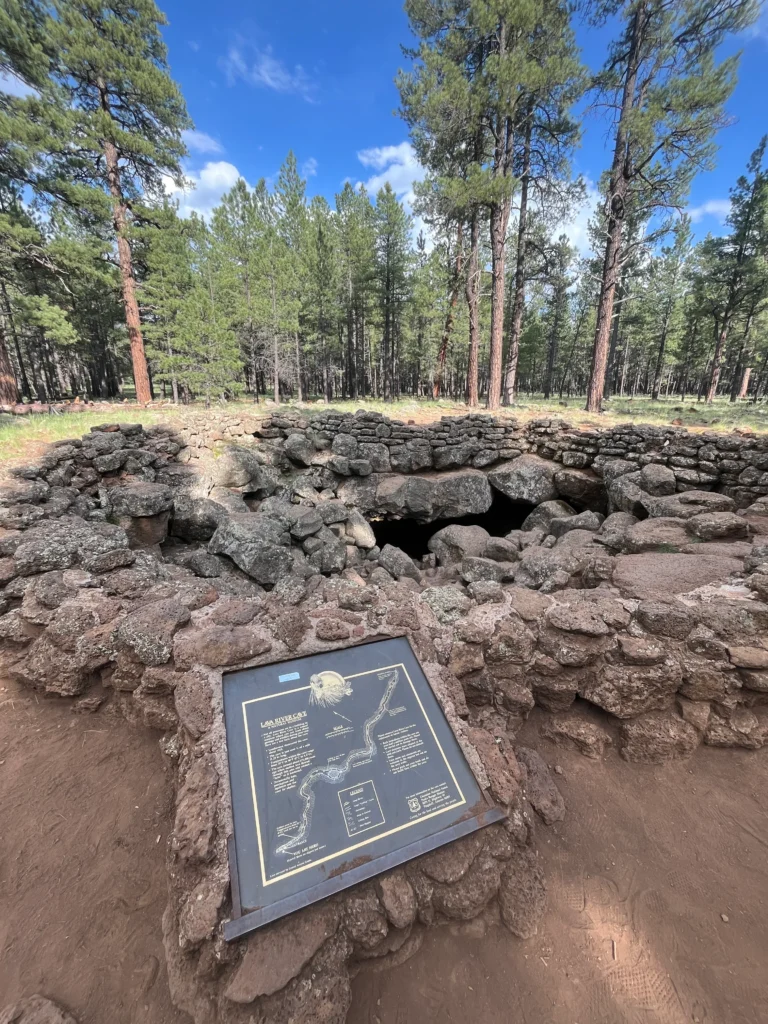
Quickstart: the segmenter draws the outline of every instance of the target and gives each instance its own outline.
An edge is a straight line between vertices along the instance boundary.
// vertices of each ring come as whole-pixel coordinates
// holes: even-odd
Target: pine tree
[[[69,139],[77,139],[77,147],[65,147],[56,153],[49,171],[48,188],[102,217],[109,205],[117,244],[126,322],[129,336],[137,401],[145,402],[152,400],[143,342],[130,240],[131,220],[140,210],[141,201],[161,197],[163,174],[181,180],[179,162],[185,151],[179,132],[191,125],[180,92],[169,76],[165,48],[159,28],[167,22],[153,0],[54,0],[53,11],[46,28],[48,43],[54,62],[53,75],[69,102],[68,120]]]
[[[381,379],[380,393],[385,400],[396,398],[399,391],[399,359],[403,325],[402,318],[408,285],[410,219],[388,183],[376,195],[375,230],[376,266],[379,313],[382,332],[380,353]]]
[[[709,0],[681,0],[673,5],[665,0],[624,0],[619,11],[624,25],[617,40],[612,44],[607,62],[595,81],[598,98],[615,112],[613,157],[607,188],[607,224],[591,373],[586,408],[593,413],[601,410],[616,287],[621,271],[624,220],[630,208],[662,210],[681,204],[695,170],[710,165],[713,153],[712,136],[725,121],[723,105],[734,87],[738,56],[716,62],[714,53],[728,32],[738,31],[753,21],[757,10],[754,0],[712,4]],[[599,24],[617,12],[614,0],[591,0],[592,19]]]

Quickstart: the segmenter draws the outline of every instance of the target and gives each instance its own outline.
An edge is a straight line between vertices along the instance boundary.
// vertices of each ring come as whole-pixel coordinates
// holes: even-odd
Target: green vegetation
[[[208,219],[180,217],[162,182],[181,182],[182,130],[190,126],[183,98],[169,74],[161,31],[165,18],[152,0],[6,0],[0,11],[0,70],[22,85],[13,94],[0,90],[0,406],[20,399],[161,397],[177,402],[249,399],[379,401],[442,399],[490,408],[532,406],[537,395],[596,413],[619,419],[641,406],[645,420],[743,422],[743,411],[720,411],[719,399],[750,404],[749,421],[759,425],[768,385],[768,173],[764,138],[732,190],[726,233],[694,243],[683,209],[693,174],[713,164],[726,101],[735,83],[739,57],[718,60],[720,44],[756,18],[756,0],[587,0],[582,11],[592,23],[616,29],[602,69],[591,77],[580,61],[565,0],[407,0],[405,7],[417,44],[397,79],[403,116],[428,177],[418,187],[414,210],[429,230],[415,234],[413,219],[387,184],[373,197],[347,183],[332,203],[308,196],[291,152],[274,184],[237,182]],[[584,183],[570,172],[585,102],[607,111],[611,160],[599,185],[604,200],[591,225],[592,255],[581,258],[559,231],[584,195]]]

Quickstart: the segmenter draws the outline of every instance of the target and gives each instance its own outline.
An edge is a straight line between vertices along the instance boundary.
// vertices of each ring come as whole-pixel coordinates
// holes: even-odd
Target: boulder
[[[478,557],[484,555],[487,544],[491,539],[489,532],[478,526],[465,526],[458,524],[453,524],[436,531],[428,541],[428,549],[435,554],[439,565],[447,565],[459,563],[466,557]]]
[[[271,643],[248,626],[225,626],[213,625],[206,628],[183,632],[176,636],[173,647],[174,661],[177,668],[187,670],[198,664],[213,667],[223,667],[242,663],[271,650]]]
[[[688,543],[689,538],[684,527],[681,522],[673,518],[653,518],[638,522],[629,528],[624,539],[623,550],[628,553],[635,554],[652,551],[671,553],[677,552]]]
[[[285,439],[283,446],[285,453],[291,461],[299,465],[307,467],[311,465],[316,453],[315,446],[304,432],[297,432],[288,435]]]
[[[605,509],[607,497],[603,480],[591,470],[569,467],[561,467],[555,472],[554,482],[560,496],[565,498],[584,508],[595,510]]]
[[[333,905],[324,904],[302,911],[248,936],[244,957],[225,989],[225,998],[238,1004],[249,1004],[259,997],[273,994],[283,988],[296,976],[338,927],[338,913]]]
[[[702,586],[724,582],[742,571],[742,562],[737,559],[708,554],[703,549],[701,553],[694,554],[649,552],[636,555],[620,555],[616,560],[613,583],[625,596],[638,598],[665,599],[677,594],[685,594]]]
[[[379,565],[388,571],[394,578],[409,577],[420,582],[420,572],[412,559],[399,548],[387,543],[382,549],[378,558]]]
[[[703,541],[709,541],[723,539],[731,540],[749,537],[749,525],[743,517],[733,512],[722,511],[700,513],[686,520],[685,525],[688,531]]]
[[[536,812],[548,826],[565,818],[565,804],[546,763],[536,751],[525,747],[518,747],[515,751],[518,761],[526,767],[526,781],[525,790],[527,798]]]
[[[695,618],[691,611],[680,601],[668,600],[670,601],[641,601],[637,610],[637,620],[644,629],[653,634],[679,640],[685,639],[694,627],[695,623]]]
[[[439,622],[445,625],[450,625],[464,617],[470,608],[471,602],[464,592],[459,587],[451,586],[444,586],[440,587],[430,587],[424,590],[419,599],[429,606],[432,610]]]
[[[673,697],[682,680],[682,672],[678,662],[670,657],[660,664],[648,666],[605,665],[597,677],[590,677],[581,683],[578,691],[580,696],[619,718],[631,718],[649,711],[668,709],[672,705]]]
[[[647,494],[643,501],[643,507],[650,517],[671,517],[681,519],[689,519],[701,513],[710,512],[735,511],[736,506],[735,501],[726,495],[708,491],[691,490],[664,497],[655,498]]]
[[[640,485],[641,474],[638,470],[620,475],[608,483],[607,489],[609,500],[610,511],[621,511],[638,516],[644,515],[645,509],[644,500],[646,496]]]
[[[491,487],[485,474],[475,469],[465,469],[447,472],[419,475],[383,474],[373,473],[365,477],[353,477],[343,482],[338,489],[339,498],[348,505],[355,507],[363,514],[384,515],[400,518],[412,518],[420,522],[429,522],[442,518],[455,519],[488,511],[492,502]]]
[[[674,472],[667,466],[655,463],[650,463],[641,469],[640,486],[645,492],[653,496],[666,496],[675,494],[677,482]]]
[[[672,711],[658,711],[642,715],[630,721],[622,723],[620,730],[619,752],[625,760],[637,763],[658,764],[691,756],[699,744],[700,736],[695,727]]]
[[[172,535],[187,541],[202,541],[210,539],[218,526],[227,516],[227,510],[221,505],[216,502],[206,498],[195,498],[181,494],[174,497],[170,530]]]
[[[511,564],[498,562],[488,558],[476,557],[465,557],[462,561],[460,570],[462,579],[467,583],[486,581],[502,582],[513,579],[514,569]]]
[[[549,532],[554,536],[559,538],[574,530],[584,530],[596,532],[600,529],[605,517],[597,512],[588,510],[575,515],[553,519],[549,525]]]
[[[516,852],[507,864],[501,876],[499,899],[502,921],[512,933],[522,939],[529,939],[536,934],[538,923],[544,911],[546,903],[546,890],[543,871],[535,852],[530,846]]]
[[[540,730],[540,736],[558,745],[572,746],[583,755],[592,759],[600,759],[604,754],[605,748],[612,743],[610,735],[598,725],[587,720],[582,714],[566,713],[553,715],[545,721]]]
[[[548,534],[550,525],[555,519],[561,519],[576,515],[575,510],[563,500],[550,500],[539,504],[526,518],[520,528],[524,531],[530,531],[541,528]]]
[[[173,647],[173,634],[190,619],[190,610],[178,601],[169,599],[149,603],[129,613],[117,628],[117,642],[120,649],[127,651],[144,665],[155,666],[164,664],[170,659]]]
[[[346,523],[345,534],[348,539],[358,547],[365,550],[369,550],[376,546],[376,538],[373,529],[368,521],[358,511],[353,509],[349,513]]]
[[[520,550],[519,543],[511,539],[495,537],[490,537],[482,554],[486,558],[501,562],[511,563],[518,559]]]
[[[624,549],[627,535],[631,529],[638,521],[637,517],[631,513],[619,511],[611,514],[605,519],[599,530],[597,540],[612,550],[619,551]]]
[[[109,488],[104,492],[106,505],[113,516],[130,518],[152,516],[169,511],[173,505],[173,493],[170,487],[164,484],[137,482]]]
[[[489,472],[488,476],[491,486],[511,500],[536,505],[558,498],[558,490],[555,483],[556,465],[535,455],[522,455],[516,459],[502,463]]]
[[[704,743],[711,746],[732,747],[741,747],[747,749],[760,749],[768,738],[768,722],[763,718],[762,720],[752,711],[744,707],[738,707],[723,715],[715,705],[709,719],[704,736]]]
[[[273,585],[284,575],[292,571],[294,563],[286,533],[278,521],[252,513],[234,515],[220,523],[209,543],[209,553],[226,555],[243,571],[263,585]]]

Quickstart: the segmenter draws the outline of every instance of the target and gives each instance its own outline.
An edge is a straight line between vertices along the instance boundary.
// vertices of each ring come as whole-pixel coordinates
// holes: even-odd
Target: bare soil
[[[560,764],[564,775],[555,777],[567,804],[566,820],[549,829],[539,823],[538,838],[548,881],[548,909],[535,939],[521,943],[498,924],[475,922],[428,932],[418,955],[390,971],[363,970],[356,979],[349,1024],[425,1024],[448,1021],[476,1024],[746,1024],[765,1023],[768,986],[768,760],[763,754],[701,747],[691,761],[656,767],[626,764],[613,752],[603,764],[537,739],[536,714],[527,725],[522,740],[539,749],[550,765]]]
[[[68,701],[39,699],[10,685],[0,689],[0,1007],[38,991],[70,1009],[82,1024],[182,1024],[190,1019],[173,1008],[169,998],[161,933],[161,917],[166,904],[165,843],[169,830],[170,782],[158,744],[159,734],[132,728],[108,708],[95,715],[73,715]]]
[[[366,966],[355,981],[350,1024],[428,1024],[439,1021],[485,1024],[755,1024],[763,1021],[768,991],[768,764],[765,754],[701,748],[690,762],[654,767],[624,764],[613,752],[603,764],[537,739],[538,715],[534,713],[521,738],[564,771],[555,777],[569,807],[565,821],[549,829],[539,823],[538,838],[548,877],[549,906],[536,938],[522,943],[491,919],[427,932],[420,952],[405,964],[380,972]],[[94,716],[74,716],[66,702],[36,698],[11,687],[0,692],[0,1007],[39,990],[73,1011],[82,1024],[188,1024],[189,1019],[170,1005],[159,924],[165,904],[164,847],[169,828],[170,784],[155,734],[132,728],[106,708]]]

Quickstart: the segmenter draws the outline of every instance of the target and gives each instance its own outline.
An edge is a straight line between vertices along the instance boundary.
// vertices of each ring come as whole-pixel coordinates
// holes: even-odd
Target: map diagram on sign
[[[373,736],[375,728],[387,712],[399,678],[398,667],[377,674],[387,682],[384,694],[375,712],[365,721],[363,729],[364,746],[349,752],[341,764],[313,768],[301,781],[298,791],[304,805],[299,832],[276,849],[277,854],[286,853],[304,842],[310,831],[315,800],[314,789],[317,782],[338,783],[345,781],[352,767],[371,761],[377,755],[377,746]],[[343,696],[351,695],[352,689],[338,673],[324,672],[310,678],[310,701],[320,704],[335,704],[340,702]],[[343,686],[335,681],[340,680]]]

